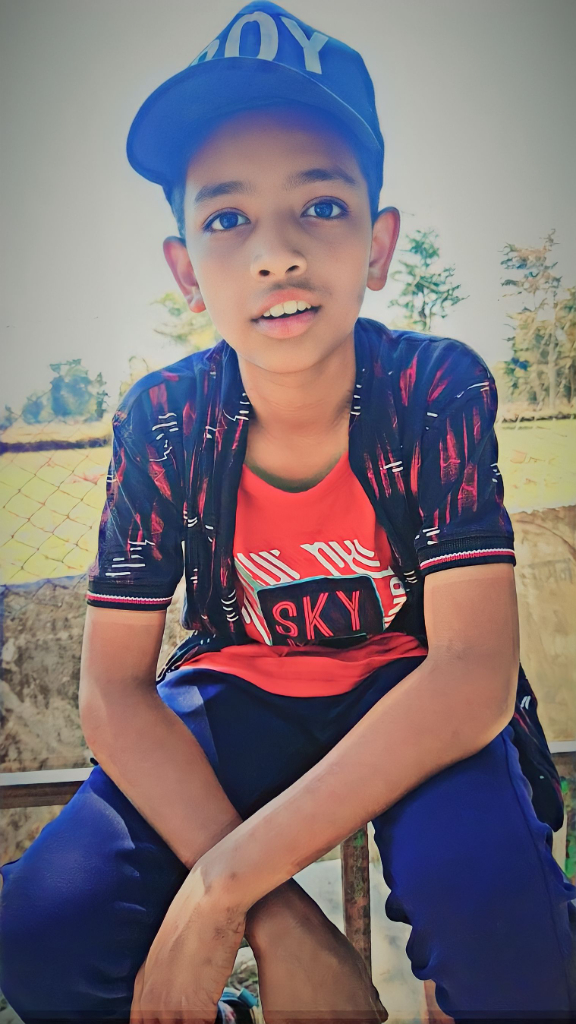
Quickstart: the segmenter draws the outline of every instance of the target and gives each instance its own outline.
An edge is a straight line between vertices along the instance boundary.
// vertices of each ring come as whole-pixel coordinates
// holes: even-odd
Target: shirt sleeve
[[[100,607],[139,609],[160,609],[168,607],[183,571],[183,495],[181,465],[181,432],[176,415],[154,407],[153,397],[145,393],[121,405],[113,420],[113,450],[107,479],[106,498],[100,524],[97,557],[89,572],[87,604]]]
[[[497,392],[494,380],[480,359],[460,378],[459,391],[428,405],[421,439],[413,454],[412,469],[413,491],[419,507],[421,527],[414,541],[422,574],[426,575],[455,566],[465,566],[498,562],[515,563],[512,525],[503,503],[503,482],[497,463],[498,447],[494,426],[497,408]]]

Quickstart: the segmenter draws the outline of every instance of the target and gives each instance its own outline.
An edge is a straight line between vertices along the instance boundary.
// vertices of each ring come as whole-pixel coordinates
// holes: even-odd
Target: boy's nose
[[[256,278],[272,276],[282,279],[286,277],[299,277],[307,271],[307,261],[301,252],[292,251],[285,246],[275,246],[268,246],[255,255],[252,261],[252,273]]]

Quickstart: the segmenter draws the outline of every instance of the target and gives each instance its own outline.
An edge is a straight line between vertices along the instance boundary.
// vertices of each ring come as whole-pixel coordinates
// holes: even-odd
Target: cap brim
[[[359,143],[373,151],[375,157],[383,158],[383,145],[357,113],[320,83],[293,69],[275,62],[246,57],[215,58],[192,66],[165,82],[149,96],[138,112],[129,131],[127,143],[127,158],[135,170],[150,181],[169,187],[181,169],[184,156],[193,150],[194,132],[212,119],[250,109],[286,102],[304,103],[321,109],[339,118],[355,135]]]

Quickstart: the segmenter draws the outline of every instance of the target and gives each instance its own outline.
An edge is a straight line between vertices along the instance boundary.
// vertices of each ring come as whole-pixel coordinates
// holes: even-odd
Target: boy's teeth
[[[284,314],[291,314],[312,308],[310,304],[302,300],[289,300],[289,301],[275,305],[262,315],[265,317],[278,317]]]

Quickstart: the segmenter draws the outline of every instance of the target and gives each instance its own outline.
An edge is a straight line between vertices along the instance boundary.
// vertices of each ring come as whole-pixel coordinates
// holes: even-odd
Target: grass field
[[[110,455],[109,447],[98,448],[0,454],[0,583],[23,583],[84,573],[95,556],[98,525],[103,504],[106,471]],[[498,425],[500,453],[499,462],[505,485],[505,502],[509,512],[527,511],[576,504],[576,421],[567,419]]]
[[[32,583],[42,579],[78,575],[86,571],[94,558],[97,541],[98,525],[103,507],[105,480],[110,454],[110,447],[22,452],[6,452],[0,455],[0,583]]]
[[[497,429],[499,445],[499,464],[505,486],[505,503],[509,512],[528,511],[576,504],[576,419],[544,420],[516,424],[500,423]]]

